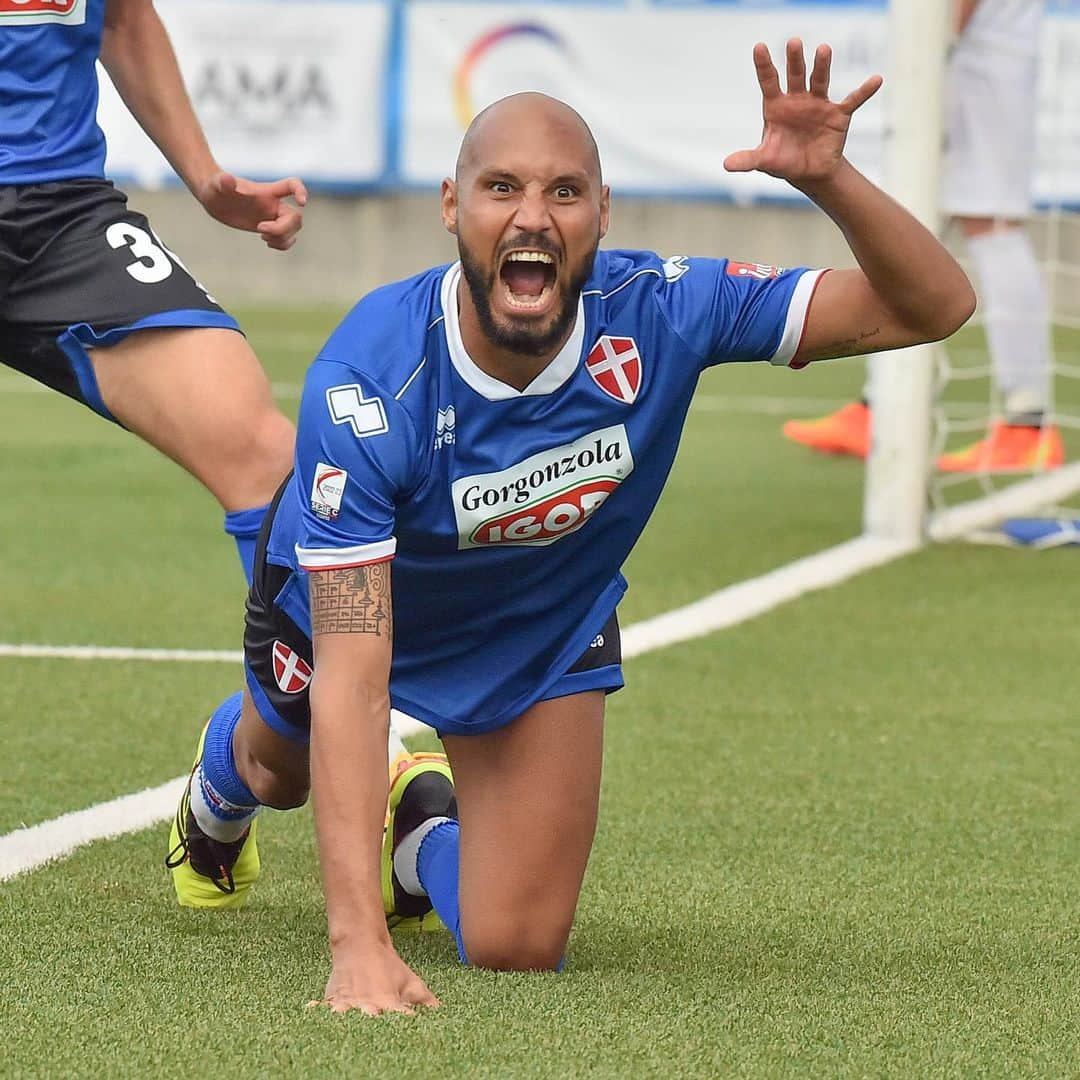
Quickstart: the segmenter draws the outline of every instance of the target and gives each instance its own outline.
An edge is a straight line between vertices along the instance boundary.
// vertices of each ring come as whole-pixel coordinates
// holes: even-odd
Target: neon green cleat
[[[241,838],[231,843],[220,842],[206,835],[199,827],[190,808],[190,782],[201,760],[206,729],[205,725],[198,744],[194,764],[171,827],[168,853],[164,864],[171,870],[178,901],[181,906],[227,910],[239,909],[246,903],[250,888],[260,873],[260,862],[256,840],[257,818]]]
[[[427,896],[414,896],[404,891],[398,882],[393,867],[393,852],[401,840],[430,817],[458,817],[450,767],[444,754],[434,753],[405,754],[397,755],[391,766],[387,816],[381,856],[381,878],[384,907],[388,928],[402,932],[428,932],[446,929]]]

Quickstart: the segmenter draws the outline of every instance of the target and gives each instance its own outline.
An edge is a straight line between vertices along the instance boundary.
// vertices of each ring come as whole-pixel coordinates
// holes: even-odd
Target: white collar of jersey
[[[576,321],[570,337],[557,355],[531,383],[520,391],[482,371],[467,353],[461,337],[458,312],[457,291],[461,275],[461,263],[455,263],[445,272],[441,287],[441,299],[447,343],[450,357],[455,369],[464,381],[481,396],[493,401],[550,394],[559,389],[576,371],[584,342],[585,324],[583,300],[579,297]]]

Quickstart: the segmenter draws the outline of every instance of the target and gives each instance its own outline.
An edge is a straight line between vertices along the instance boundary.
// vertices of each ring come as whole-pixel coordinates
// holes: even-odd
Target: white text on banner
[[[375,2],[344,3],[309,0],[297,4],[238,0],[225,5],[214,0],[157,0],[156,6],[170,34],[189,92],[217,159],[225,169],[261,178],[297,174],[308,181],[352,184],[378,182],[385,172],[383,103],[389,17],[388,6]],[[99,120],[108,140],[107,172],[113,176],[132,177],[143,186],[156,186],[173,175],[167,164],[125,109],[107,78],[102,74]]]

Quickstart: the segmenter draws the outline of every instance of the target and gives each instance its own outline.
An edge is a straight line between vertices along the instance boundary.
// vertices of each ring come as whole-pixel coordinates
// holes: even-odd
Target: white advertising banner
[[[389,19],[388,6],[377,2],[242,0],[157,0],[155,5],[170,34],[190,94],[213,151],[223,167],[243,175],[265,178],[296,174],[312,182],[359,184],[379,181],[385,172],[385,132],[383,110]],[[108,174],[133,179],[143,186],[155,186],[173,176],[167,164],[124,107],[102,71],[99,121],[108,139]]]
[[[741,200],[793,197],[788,185],[760,174],[725,174],[722,163],[728,152],[756,145],[760,134],[760,96],[750,55],[755,41],[764,40],[782,65],[784,41],[801,36],[809,49],[821,41],[834,46],[832,96],[841,97],[873,72],[886,74],[886,87],[855,116],[849,137],[848,157],[874,180],[881,180],[884,155],[884,118],[888,91],[887,10],[879,4],[789,2],[752,4],[699,3],[692,6],[540,3],[455,3],[421,0],[408,4],[406,19],[401,179],[429,186],[451,172],[462,132],[474,113],[499,97],[526,89],[542,90],[573,104],[594,128],[607,178],[617,191],[722,195]],[[1080,4],[1075,0],[1051,0],[1044,26],[1039,116],[1039,157],[1034,196],[1041,201],[1080,202]]]
[[[883,13],[878,9],[796,7],[764,10],[700,7],[655,9],[602,5],[454,3],[416,2],[407,11],[402,173],[405,180],[428,184],[451,172],[462,131],[474,113],[499,97],[526,89],[542,90],[570,103],[582,113],[596,135],[607,180],[618,190],[654,192],[726,192],[737,198],[789,194],[788,186],[767,176],[725,174],[721,162],[732,151],[757,145],[761,129],[761,104],[751,54],[754,43],[763,39],[782,63],[784,41],[799,34],[808,42],[828,41],[834,48],[833,87],[845,93],[884,65]],[[860,112],[848,143],[852,159],[873,176],[880,174],[882,114],[880,94]]]

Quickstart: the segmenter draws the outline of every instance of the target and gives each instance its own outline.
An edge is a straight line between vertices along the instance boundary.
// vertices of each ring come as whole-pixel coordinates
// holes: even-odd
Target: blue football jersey
[[[105,0],[0,0],[0,184],[21,184],[104,175],[105,140],[96,120],[98,89],[95,63],[100,51]]]
[[[702,368],[721,362],[759,360],[788,365],[797,350],[814,286],[822,273],[633,251],[600,252],[581,297],[573,332],[558,356],[521,392],[487,375],[467,355],[460,336],[456,299],[461,266],[441,267],[371,293],[346,316],[307,373],[300,413],[294,478],[282,498],[268,544],[268,560],[293,569],[276,602],[308,634],[310,627],[306,571],[353,567],[393,558],[394,640],[390,688],[393,706],[445,732],[483,732],[509,722],[544,695],[585,652],[627,588],[619,569],[643,529],[671,468],[686,413]]]

